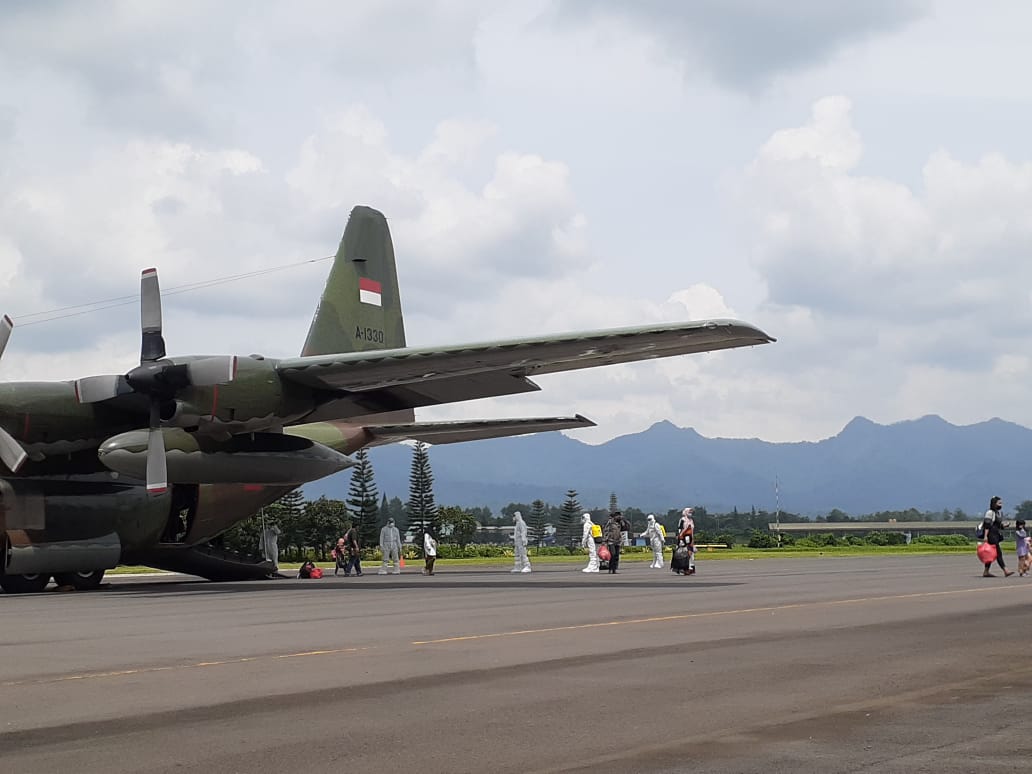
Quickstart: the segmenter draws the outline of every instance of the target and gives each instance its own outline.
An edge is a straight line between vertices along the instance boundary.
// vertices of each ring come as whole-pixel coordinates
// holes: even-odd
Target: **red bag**
[[[323,577],[323,572],[321,568],[317,567],[311,570],[310,578],[315,579],[319,579]]]
[[[981,543],[976,550],[979,558],[985,565],[993,561],[997,558],[997,550],[996,546],[988,543]]]
[[[599,546],[597,553],[599,560],[607,562],[611,559],[611,553],[605,544]]]

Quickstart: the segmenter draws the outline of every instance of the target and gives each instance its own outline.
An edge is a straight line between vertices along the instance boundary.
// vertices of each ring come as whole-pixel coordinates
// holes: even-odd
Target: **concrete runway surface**
[[[688,579],[628,562],[619,575],[584,575],[577,566],[540,565],[531,575],[511,575],[503,568],[385,576],[215,584],[175,577],[119,579],[97,592],[0,596],[0,771],[16,773],[221,772],[550,772],[970,772],[1025,767],[1032,751],[1024,723],[1032,708],[1032,665],[1026,656],[1032,631],[1032,578],[983,578],[973,552],[968,556],[699,561],[699,574]]]

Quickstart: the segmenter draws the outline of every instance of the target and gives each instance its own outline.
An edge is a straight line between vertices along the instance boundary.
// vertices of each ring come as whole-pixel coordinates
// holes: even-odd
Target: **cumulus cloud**
[[[958,419],[974,420],[993,415],[994,395],[1003,401],[1027,375],[1026,349],[1032,265],[1025,258],[1032,247],[1032,164],[1012,162],[995,153],[973,162],[962,162],[943,150],[933,153],[923,167],[923,186],[916,190],[890,179],[857,174],[864,146],[852,122],[850,100],[830,96],[815,103],[809,123],[774,133],[730,188],[729,204],[738,210],[753,260],[769,291],[766,312],[779,332],[778,358],[767,352],[765,359],[787,393],[816,396],[809,417],[822,410],[822,398],[857,407],[857,412],[892,420],[938,411]],[[986,400],[971,402],[972,391]]]
[[[777,75],[821,63],[831,58],[845,46],[901,26],[917,18],[925,11],[926,3],[917,1],[879,0],[861,3],[834,4],[816,0],[773,3],[763,0],[706,0],[699,2],[681,2],[677,0],[640,0],[631,4],[614,0],[559,0],[559,19],[568,20],[615,18],[630,23],[661,41],[669,57],[683,61],[688,72],[700,70],[709,74],[718,82],[736,89],[754,90],[768,85]]]

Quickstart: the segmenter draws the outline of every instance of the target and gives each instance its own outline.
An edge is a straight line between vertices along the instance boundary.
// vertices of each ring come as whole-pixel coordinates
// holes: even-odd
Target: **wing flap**
[[[560,417],[418,423],[380,426],[365,426],[365,430],[374,438],[370,445],[378,445],[404,440],[417,440],[433,445],[448,444],[550,431],[594,427],[596,423],[580,415],[572,417]]]

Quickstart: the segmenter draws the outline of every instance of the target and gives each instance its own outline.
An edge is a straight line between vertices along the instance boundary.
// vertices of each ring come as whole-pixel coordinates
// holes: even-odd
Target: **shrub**
[[[913,542],[924,544],[951,546],[966,546],[970,545],[974,542],[965,535],[955,534],[947,535],[922,535],[917,537]]]
[[[750,531],[750,536],[747,545],[751,548],[772,548],[777,547],[777,541],[776,536],[772,535],[768,532],[757,529]]]

